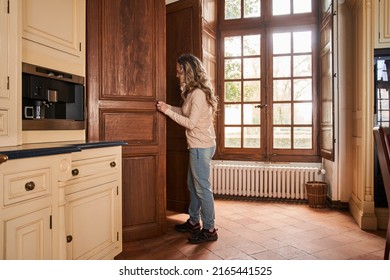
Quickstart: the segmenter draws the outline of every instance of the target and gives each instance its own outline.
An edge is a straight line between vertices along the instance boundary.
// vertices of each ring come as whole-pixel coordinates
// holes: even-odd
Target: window
[[[224,18],[219,22],[221,47],[219,84],[221,91],[221,109],[218,128],[219,134],[219,158],[223,159],[299,161],[313,161],[318,159],[317,130],[318,130],[316,81],[317,65],[316,58],[317,24],[316,1],[310,0],[225,0],[222,6]]]
[[[390,117],[389,113],[390,107],[390,87],[389,83],[390,79],[389,75],[390,73],[390,56],[376,55],[375,58],[375,65],[374,63],[375,71],[375,84],[376,94],[375,98],[376,102],[375,106],[376,120],[376,125],[386,127],[390,127]]]

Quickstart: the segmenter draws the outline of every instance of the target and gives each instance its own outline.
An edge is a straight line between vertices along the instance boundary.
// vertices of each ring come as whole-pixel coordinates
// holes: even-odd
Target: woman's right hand
[[[162,101],[157,101],[156,107],[157,109],[158,110],[163,113],[165,113],[165,112],[169,107],[167,106],[169,105]]]

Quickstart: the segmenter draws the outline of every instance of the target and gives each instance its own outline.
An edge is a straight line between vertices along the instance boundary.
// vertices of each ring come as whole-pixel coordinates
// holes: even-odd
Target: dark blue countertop
[[[26,144],[18,146],[4,147],[0,147],[0,154],[8,156],[8,160],[24,158],[33,157],[61,154],[67,153],[78,152],[87,149],[127,145],[127,143],[122,141],[92,141],[88,142],[82,141],[76,141],[72,142],[58,142],[48,143]]]

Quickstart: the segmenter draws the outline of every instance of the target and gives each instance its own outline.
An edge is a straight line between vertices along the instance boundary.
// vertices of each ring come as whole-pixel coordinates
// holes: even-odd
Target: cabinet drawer
[[[42,196],[49,195],[51,194],[50,185],[50,168],[45,168],[37,170],[26,171],[22,173],[10,173],[4,175],[4,202],[3,200],[4,206]]]
[[[72,163],[72,174],[74,179],[93,175],[99,175],[107,172],[118,171],[118,158],[114,155],[110,156],[107,156],[90,159],[74,161]]]

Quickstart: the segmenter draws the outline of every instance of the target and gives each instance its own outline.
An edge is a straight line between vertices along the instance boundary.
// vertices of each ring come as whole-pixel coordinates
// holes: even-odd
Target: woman
[[[205,70],[200,60],[192,54],[183,54],[177,59],[176,68],[181,90],[181,95],[184,101],[182,107],[176,107],[169,105],[162,101],[157,101],[157,109],[185,128],[187,143],[189,151],[189,165],[187,179],[188,189],[190,193],[189,218],[186,222],[175,226],[175,229],[180,232],[189,232],[193,234],[188,238],[189,242],[197,244],[208,241],[216,241],[218,237],[215,227],[215,217],[214,200],[210,180],[210,164],[215,151],[216,142],[213,122],[217,109],[218,101]],[[202,220],[203,228],[200,228],[200,220]]]

